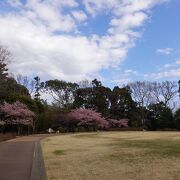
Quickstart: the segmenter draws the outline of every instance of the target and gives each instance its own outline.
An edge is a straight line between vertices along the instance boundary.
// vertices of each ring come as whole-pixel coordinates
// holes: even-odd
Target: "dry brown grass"
[[[89,133],[73,134],[61,135],[47,138],[42,141],[43,154],[45,159],[45,163],[49,180],[180,180],[180,132],[100,132],[98,133]]]

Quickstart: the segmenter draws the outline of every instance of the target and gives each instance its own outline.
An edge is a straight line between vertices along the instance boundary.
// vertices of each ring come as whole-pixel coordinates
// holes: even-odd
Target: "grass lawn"
[[[49,180],[180,180],[180,132],[100,132],[96,133],[90,133],[70,134],[48,137],[41,142],[43,151],[43,155],[45,159],[45,163]]]

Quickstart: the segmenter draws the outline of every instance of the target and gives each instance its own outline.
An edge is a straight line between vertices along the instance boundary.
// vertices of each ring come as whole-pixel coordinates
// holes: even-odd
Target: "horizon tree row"
[[[4,105],[7,103],[11,104],[19,102],[27,106],[27,108],[35,114],[33,118],[33,128],[34,132],[44,132],[49,127],[53,127],[57,122],[62,114],[67,115],[76,109],[93,110],[96,112],[101,114],[103,118],[115,120],[119,121],[123,119],[128,119],[128,127],[145,128],[149,130],[165,129],[167,128],[180,130],[180,117],[179,108],[175,113],[178,91],[177,82],[171,81],[158,82],[138,81],[130,83],[121,87],[116,86],[112,89],[102,85],[101,81],[95,79],[92,81],[85,80],[78,83],[68,82],[61,80],[49,80],[42,82],[38,76],[33,79],[29,77],[21,75],[17,75],[13,77],[9,75],[7,65],[11,59],[11,55],[7,49],[0,45],[0,104]],[[42,94],[50,95],[52,100],[51,104],[46,103],[46,99],[42,99]],[[2,110],[0,110],[0,126],[2,126],[5,118]],[[118,123],[114,121],[113,127],[118,127]]]
[[[129,127],[140,127],[152,130],[169,128],[176,128],[176,124],[173,115],[173,111],[175,107],[178,93],[177,86],[176,82],[171,81],[157,82],[147,82],[149,81],[141,82],[139,81],[131,83],[123,87],[115,86],[112,90],[108,87],[103,86],[101,82],[95,79],[91,82],[87,81],[82,81],[78,84],[55,79],[40,83],[41,88],[41,92],[51,95],[53,101],[52,103],[54,107],[62,109],[67,112],[73,109],[79,108],[86,109],[92,109],[102,114],[106,118],[110,118],[119,120],[122,119],[129,119]],[[153,111],[153,109],[164,112],[165,114],[159,112]],[[159,113],[159,116],[155,116],[155,113]],[[154,121],[159,122],[152,125]],[[162,120],[157,119],[162,117]]]

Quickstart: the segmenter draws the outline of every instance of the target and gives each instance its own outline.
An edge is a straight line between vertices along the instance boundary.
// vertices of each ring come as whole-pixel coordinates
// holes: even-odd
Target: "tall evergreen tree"
[[[148,129],[153,130],[159,129],[174,128],[174,124],[173,115],[171,109],[166,106],[163,102],[161,102],[157,104],[153,104],[148,107],[149,112],[148,113],[148,121],[147,119],[146,124],[148,128]]]

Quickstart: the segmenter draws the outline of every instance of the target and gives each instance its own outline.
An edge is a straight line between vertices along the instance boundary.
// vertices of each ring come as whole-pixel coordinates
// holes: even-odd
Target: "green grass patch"
[[[78,138],[97,138],[99,135],[99,133],[91,133],[87,134],[81,134],[73,135],[73,137]]]
[[[118,155],[122,156],[126,155],[133,158],[133,148],[136,152],[134,155],[135,155],[137,159],[139,154],[140,157],[145,156],[151,158],[154,156],[165,157],[180,157],[180,141],[162,140],[162,139],[160,140],[128,140],[124,141],[122,140],[116,141],[116,142],[111,144],[112,148],[114,148],[116,151],[117,152],[119,151]],[[131,150],[130,154],[128,150],[127,151],[127,152],[123,149],[127,149],[127,148]],[[121,155],[121,151],[123,152]]]
[[[52,152],[54,153],[52,154],[59,155],[65,155],[65,151],[63,150],[56,150]]]

